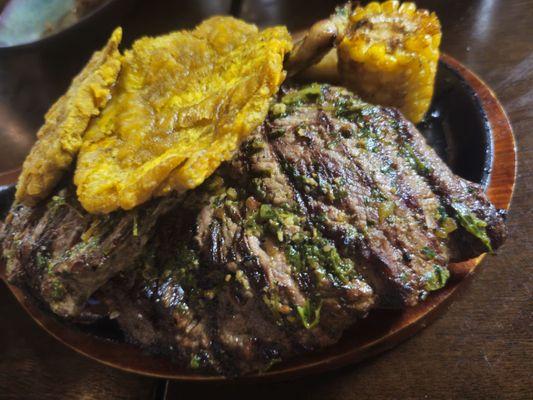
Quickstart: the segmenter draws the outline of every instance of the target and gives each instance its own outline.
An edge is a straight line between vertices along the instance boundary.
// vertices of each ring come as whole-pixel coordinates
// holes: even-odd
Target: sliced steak
[[[343,88],[315,84],[304,87],[285,88],[271,108],[268,119],[242,147],[240,152],[203,185],[178,198],[159,199],[129,212],[114,213],[106,217],[89,215],[78,205],[72,188],[61,189],[48,202],[32,208],[14,204],[2,232],[4,255],[8,262],[8,277],[14,283],[25,287],[61,316],[76,316],[93,293],[107,304],[109,317],[116,319],[130,341],[149,349],[167,354],[189,367],[232,376],[262,370],[283,359],[336,343],[346,329],[375,307],[402,307],[418,303],[430,292],[446,285],[449,264],[498,248],[506,236],[503,214],[492,206],[479,186],[455,176],[427,145],[415,128],[394,110],[367,104]]]
[[[288,356],[332,344],[338,340],[344,330],[369,311],[375,299],[371,287],[354,274],[341,281],[327,269],[342,261],[332,241],[314,238],[301,217],[280,207],[259,202],[245,189],[238,190],[231,184],[248,173],[243,166],[236,162],[201,188],[192,193],[161,222],[150,244],[150,263],[144,263],[132,286],[124,283],[124,278],[101,290],[118,322],[134,341],[147,347],[176,356],[185,364],[234,375],[262,369]],[[298,269],[288,258],[291,250],[289,238],[301,235],[301,244],[309,254],[302,254]],[[331,256],[323,266],[317,263],[325,245]]]
[[[319,230],[326,236],[335,240],[342,254],[356,256],[361,274],[378,290],[381,304],[387,306],[414,305],[430,291],[443,287],[448,276],[447,266],[450,261],[460,261],[500,246],[505,236],[505,227],[501,214],[490,203],[479,186],[455,176],[426,143],[421,134],[395,110],[364,103],[345,89],[316,84],[300,89],[289,89],[273,107],[269,121],[265,124],[266,136],[284,172],[289,178],[307,214],[313,216]]]
[[[86,213],[79,204],[75,195],[75,188],[70,186],[60,190],[47,201],[36,207],[30,207],[15,203],[6,219],[3,235],[3,254],[6,260],[6,275],[12,283],[28,287],[58,315],[68,317],[78,315],[91,295],[117,273],[134,267],[136,260],[143,252],[144,247],[151,234],[159,216],[175,204],[175,199],[170,198],[148,204],[132,212],[119,212],[104,216],[96,216]]]

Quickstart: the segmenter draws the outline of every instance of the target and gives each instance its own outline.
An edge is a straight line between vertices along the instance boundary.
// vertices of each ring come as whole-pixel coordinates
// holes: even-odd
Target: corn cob
[[[339,63],[338,68],[344,83],[369,102],[399,108],[407,118],[416,123],[422,119],[430,105],[439,55],[439,46],[441,39],[440,23],[436,15],[425,10],[417,10],[414,3],[407,2],[400,5],[399,1],[387,1],[383,3],[372,2],[364,7],[356,7],[350,18],[350,23],[345,35],[338,47]]]

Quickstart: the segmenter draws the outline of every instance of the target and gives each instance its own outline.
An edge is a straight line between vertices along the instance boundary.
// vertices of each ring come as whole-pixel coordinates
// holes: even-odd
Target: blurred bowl
[[[94,41],[96,36],[107,35],[112,28],[120,24],[121,19],[127,7],[131,7],[136,0],[106,0],[73,23],[65,27],[32,41],[14,45],[4,46],[0,45],[0,58],[7,54],[33,52],[44,50],[52,50],[63,46],[83,43],[89,41]]]

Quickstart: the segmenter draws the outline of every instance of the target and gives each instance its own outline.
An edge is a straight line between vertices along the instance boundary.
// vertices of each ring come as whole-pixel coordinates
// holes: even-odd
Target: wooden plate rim
[[[165,358],[148,354],[136,346],[98,338],[70,327],[49,313],[45,312],[18,288],[5,282],[9,289],[26,311],[41,327],[58,340],[75,351],[100,363],[126,371],[152,377],[193,382],[249,382],[283,380],[331,370],[355,363],[393,347],[422,329],[437,317],[437,311],[444,310],[460,287],[472,274],[484,256],[451,266],[454,278],[445,288],[429,296],[425,302],[402,312],[400,317],[390,328],[386,334],[370,340],[345,352],[328,354],[328,349],[322,350],[305,363],[298,358],[264,373],[238,378],[227,378],[222,376],[194,374],[181,368]],[[488,196],[497,208],[509,209],[514,189],[516,174],[516,149],[512,128],[506,113],[493,92],[477,75],[451,56],[442,53],[441,60],[458,73],[473,91],[479,102],[491,132],[492,144],[492,169],[487,189]],[[0,186],[15,183],[20,169],[0,173]],[[5,280],[2,272],[1,277]]]

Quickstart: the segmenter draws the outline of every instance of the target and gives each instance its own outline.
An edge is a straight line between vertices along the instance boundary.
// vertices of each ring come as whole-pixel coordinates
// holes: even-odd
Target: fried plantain
[[[125,51],[122,71],[110,102],[89,127],[79,154],[74,179],[79,200],[85,209],[93,213],[107,213],[120,208],[129,210],[155,196],[163,196],[175,191],[184,191],[198,186],[224,161],[232,156],[240,144],[266,117],[270,99],[277,91],[286,76],[283,67],[284,56],[292,47],[291,38],[285,27],[275,27],[259,31],[255,26],[230,17],[212,17],[191,31],[180,31],[154,38],[143,38],[135,42],[131,50]]]
[[[110,99],[110,93],[120,71],[122,56],[118,49],[122,35],[122,30],[117,28],[103,49],[95,53],[82,71],[74,78],[70,87],[66,93],[54,103],[45,116],[45,122],[37,134],[38,139],[32,148],[23,165],[23,169],[17,185],[16,199],[28,205],[33,205],[42,199],[46,198],[71,164],[82,144],[83,137],[92,117],[98,115]]]

